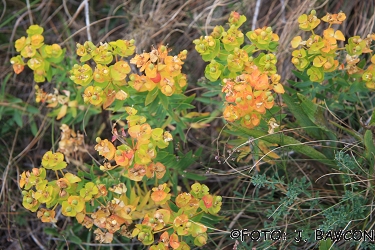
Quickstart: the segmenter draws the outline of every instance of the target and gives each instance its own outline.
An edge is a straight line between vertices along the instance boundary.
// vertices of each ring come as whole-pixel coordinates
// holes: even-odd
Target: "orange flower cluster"
[[[329,27],[323,31],[323,38],[312,31],[320,24],[320,20],[316,17],[316,13],[313,9],[308,17],[305,13],[299,18],[300,26],[301,30],[311,31],[312,35],[305,41],[303,41],[301,36],[295,36],[291,42],[291,46],[294,48],[301,47],[300,49],[297,49],[292,52],[293,57],[291,61],[299,71],[303,71],[306,69],[311,81],[318,82],[322,82],[324,79],[325,72],[331,72],[337,69],[339,63],[336,59],[336,53],[339,49],[338,45],[338,41],[345,41],[345,38],[343,34],[340,30],[335,30],[330,26],[333,24],[341,24],[346,18],[345,14],[341,13],[337,14],[328,14],[324,17],[321,20],[329,23]]]
[[[109,161],[114,159],[117,165],[113,166],[108,161],[99,168],[104,171],[111,170],[119,166],[123,167],[125,169],[123,175],[134,181],[141,181],[144,176],[151,178],[155,177],[160,180],[164,175],[166,171],[165,167],[161,162],[154,163],[153,160],[157,155],[157,148],[161,149],[167,147],[169,143],[172,139],[172,135],[168,131],[164,131],[160,128],[151,129],[150,125],[146,122],[146,118],[135,114],[138,112],[134,108],[128,107],[126,109],[129,115],[126,119],[127,119],[129,127],[128,132],[130,136],[126,142],[124,136],[116,134],[113,141],[117,139],[123,144],[116,148],[110,140],[97,138],[97,144],[95,148],[99,153]]]
[[[252,128],[259,125],[260,121],[261,115],[265,113],[267,109],[271,109],[274,104],[274,98],[271,91],[278,93],[284,93],[284,87],[279,83],[280,77],[278,74],[272,74],[270,78],[266,73],[262,73],[255,64],[251,68],[251,74],[249,71],[238,76],[233,80],[229,79],[224,79],[223,81],[225,85],[222,90],[226,95],[225,100],[226,98],[227,104],[223,114],[225,119],[230,122],[240,120],[241,124],[249,128]]]
[[[146,75],[140,75],[134,74],[130,75],[130,80],[129,85],[130,85],[139,92],[150,91],[157,87],[158,87],[165,96],[170,96],[174,93],[181,93],[182,89],[187,84],[186,75],[181,73],[182,66],[186,57],[187,52],[185,49],[176,56],[169,56],[167,46],[161,45],[156,49],[154,47],[150,53],[145,52],[136,56],[130,60],[130,63],[134,64]]]

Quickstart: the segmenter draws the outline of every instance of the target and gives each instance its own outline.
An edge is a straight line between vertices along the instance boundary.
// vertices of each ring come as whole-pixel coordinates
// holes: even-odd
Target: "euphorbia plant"
[[[316,11],[312,10],[309,14],[304,14],[300,16],[298,20],[300,29],[307,32],[307,37],[296,36],[291,40],[292,52],[292,62],[298,71],[294,72],[300,82],[289,81],[300,91],[291,98],[287,96],[283,99],[287,105],[291,107],[297,100],[304,105],[301,105],[301,109],[295,108],[290,109],[297,119],[301,126],[312,127],[306,131],[309,135],[317,138],[328,137],[335,140],[335,137],[321,117],[322,111],[318,104],[324,103],[333,113],[340,113],[344,110],[351,111],[357,102],[361,105],[373,105],[367,98],[369,91],[375,89],[374,67],[375,63],[375,58],[372,54],[372,43],[375,39],[375,34],[368,34],[364,37],[356,36],[346,38],[340,29],[340,25],[346,21],[346,15],[342,12],[335,14],[328,13],[320,19],[316,16]],[[324,30],[320,34],[315,30],[319,26],[323,26]],[[369,123],[374,125],[374,115]],[[340,125],[333,123],[332,124],[341,129]],[[291,89],[292,93],[296,91]]]
[[[359,73],[369,89],[374,89],[375,84],[371,74],[373,66],[371,65],[365,71],[357,65],[360,61],[360,55],[372,52],[371,43],[375,38],[374,34],[369,34],[365,39],[358,36],[350,37],[344,47],[339,47],[339,41],[346,41],[345,35],[338,29],[331,27],[336,24],[342,24],[346,19],[346,15],[342,12],[335,14],[328,13],[320,19],[316,17],[316,11],[312,10],[309,15],[305,14],[301,15],[298,20],[300,29],[311,33],[307,40],[303,40],[301,36],[295,36],[291,42],[291,46],[295,49],[292,53],[292,62],[299,71],[307,70],[307,74],[312,82],[317,82],[322,83],[326,74],[337,70],[345,70],[349,76],[356,77]],[[322,21],[329,25],[323,32],[323,37],[313,31]],[[344,50],[345,61],[339,62],[339,52]],[[375,59],[371,58],[372,64],[374,64]]]
[[[246,21],[246,17],[236,12],[232,12],[228,20],[228,30],[221,26],[216,26],[210,35],[201,37],[193,41],[195,48],[201,55],[203,60],[210,63],[205,67],[205,77],[219,87],[223,95],[224,103],[223,118],[228,122],[230,130],[237,131],[236,127],[248,129],[263,130],[272,133],[279,131],[279,122],[272,117],[280,109],[275,104],[276,94],[280,94],[284,93],[284,88],[280,81],[280,76],[277,72],[276,65],[277,61],[275,53],[278,45],[279,36],[273,32],[271,27],[265,27],[244,33],[240,29],[242,24]],[[273,163],[273,159],[280,157],[268,148],[276,145],[275,142],[264,141],[263,139],[257,139],[255,148],[261,149],[253,155],[257,158],[260,154],[264,160]],[[238,139],[244,142],[248,141],[248,135],[245,134]],[[250,44],[244,44],[246,36],[250,40]],[[249,151],[243,153],[239,160],[251,151]]]
[[[44,222],[56,222],[56,211],[61,209],[62,215],[75,218],[81,224],[88,228],[97,227],[94,231],[96,239],[104,243],[111,243],[115,234],[131,238],[135,237],[145,245],[153,245],[160,234],[160,242],[151,248],[176,249],[189,249],[188,244],[183,241],[192,242],[199,247],[207,243],[207,227],[199,222],[204,214],[217,215],[221,207],[221,197],[209,194],[207,186],[196,183],[191,189],[203,189],[199,192],[171,193],[172,182],[168,178],[184,170],[188,166],[174,166],[175,156],[170,150],[169,144],[173,141],[172,133],[180,133],[189,119],[197,115],[189,115],[186,110],[193,107],[190,103],[195,96],[187,97],[182,94],[187,85],[186,75],[181,72],[183,61],[186,57],[186,50],[175,56],[168,55],[169,49],[162,45],[152,49],[150,53],[144,52],[129,59],[124,59],[134,54],[136,41],[118,40],[96,46],[91,42],[77,45],[77,52],[83,65],[75,64],[69,72],[71,79],[82,94],[76,101],[70,100],[70,91],[64,90],[66,97],[59,95],[58,90],[53,94],[46,94],[40,87],[36,86],[36,102],[47,102],[49,107],[55,107],[60,104],[57,113],[57,119],[64,117],[71,108],[76,108],[79,101],[101,108],[116,111],[124,122],[120,133],[113,127],[111,140],[97,137],[94,148],[103,158],[99,166],[91,166],[90,174],[72,169],[66,161],[83,146],[83,135],[75,132],[65,124],[61,125],[62,134],[58,151],[45,153],[40,167],[22,173],[19,184],[22,189],[24,207],[33,212]],[[36,30],[29,40],[23,38],[17,41],[16,47],[23,57],[30,57],[29,67],[33,69],[38,81],[42,82],[47,79],[39,77],[37,69],[42,69],[39,53],[45,60],[58,54],[54,46],[44,49],[41,37],[42,28],[33,25],[29,30]],[[11,60],[16,73],[20,73],[23,63],[23,58],[18,56]],[[138,67],[141,74],[132,73],[128,61]],[[174,132],[166,131],[166,127],[174,129],[172,122],[179,124]],[[90,66],[89,60],[93,60],[95,67]],[[48,71],[47,63],[43,70]],[[51,77],[46,72],[49,82]]]
[[[235,12],[232,12],[229,19],[229,29],[225,30],[222,26],[216,26],[213,31],[209,36],[201,37],[193,41],[196,49],[202,56],[203,60],[210,62],[206,67],[205,72],[205,77],[211,81],[216,81],[220,79],[222,86],[222,91],[225,95],[225,107],[223,113],[224,119],[230,122],[239,121],[241,125],[249,128],[253,128],[259,125],[263,114],[274,106],[274,93],[284,93],[284,89],[280,82],[280,77],[276,71],[276,57],[273,53],[277,47],[279,38],[277,34],[273,33],[271,27],[266,27],[247,32],[246,35],[253,44],[243,46],[244,40],[244,35],[239,28],[246,20],[246,17]],[[257,57],[253,57],[256,52],[259,53]]]

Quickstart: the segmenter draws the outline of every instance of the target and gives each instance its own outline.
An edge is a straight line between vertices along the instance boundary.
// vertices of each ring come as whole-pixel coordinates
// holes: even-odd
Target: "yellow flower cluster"
[[[366,86],[371,89],[375,89],[375,81],[372,80],[372,75],[373,67],[368,68],[365,72],[356,65],[360,61],[359,56],[365,53],[371,53],[372,49],[370,48],[371,42],[375,40],[375,35],[371,34],[363,39],[359,36],[355,36],[348,39],[348,43],[345,45],[346,55],[345,59],[346,65],[339,65],[337,58],[338,51],[343,49],[338,46],[338,41],[344,41],[346,40],[343,34],[340,30],[336,30],[331,26],[334,24],[342,24],[346,19],[346,15],[342,12],[335,14],[328,13],[319,20],[314,9],[309,15],[304,14],[298,18],[299,26],[302,30],[309,31],[312,33],[307,40],[303,40],[301,36],[295,36],[291,42],[291,46],[295,49],[292,53],[292,62],[299,71],[303,71],[307,69],[307,73],[312,81],[321,83],[324,79],[325,73],[340,69],[346,70],[349,75],[359,73],[363,73],[363,79],[366,83]],[[330,25],[323,32],[323,36],[315,34],[313,30],[321,23],[322,20]]]
[[[46,45],[45,43],[44,45],[43,28],[38,25],[31,25],[27,30],[28,37],[22,37],[15,41],[15,45],[16,51],[21,54],[14,57],[12,57],[10,61],[13,66],[14,71],[17,75],[22,72],[26,64],[23,60],[29,58],[27,62],[28,67],[34,71],[34,78],[35,82],[44,82],[48,74],[51,74],[51,63],[57,63],[61,61],[64,57],[65,51],[64,52],[58,44]]]

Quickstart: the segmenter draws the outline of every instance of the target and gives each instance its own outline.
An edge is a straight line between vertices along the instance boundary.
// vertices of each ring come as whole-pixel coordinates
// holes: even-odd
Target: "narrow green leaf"
[[[51,82],[52,80],[53,75],[52,72],[52,68],[51,67],[47,67],[49,68],[45,71],[47,72],[47,76],[46,77],[48,82]]]
[[[77,108],[70,108],[70,112],[73,118],[76,118],[77,114]]]
[[[328,138],[332,140],[336,140],[337,138],[335,134],[332,130],[329,129],[327,120],[324,114],[324,109],[313,102],[301,94],[297,93],[299,100],[301,100],[301,107],[304,112],[308,117],[319,129],[324,130],[320,132],[322,135],[325,134],[327,139]]]
[[[163,94],[162,92],[158,92],[158,96],[161,103],[164,108],[164,109],[168,111],[169,107],[167,106],[169,106],[169,102],[168,97]]]
[[[35,121],[33,119],[30,125],[32,134],[33,134],[35,137],[38,131],[38,129]]]
[[[183,173],[179,173],[185,178],[197,181],[201,181],[206,180],[206,177],[202,175],[191,173],[189,173],[185,172],[187,173],[181,172]]]
[[[363,140],[363,136],[359,133],[353,129],[342,126],[339,124],[333,121],[329,121],[330,123],[331,124],[344,131],[355,138],[357,140],[361,141]]]
[[[329,238],[326,240],[321,240],[319,244],[319,250],[327,250],[331,249],[332,244],[332,240]]]
[[[245,45],[242,49],[246,51],[248,55],[252,55],[254,50],[256,49],[256,47],[253,43],[252,45]]]
[[[310,82],[309,76],[304,72],[294,71],[292,71],[294,75],[303,81],[306,81],[304,82],[308,81]]]
[[[301,102],[301,107],[304,112],[311,121],[314,122],[315,120],[315,113],[317,112],[318,106],[310,100],[303,95],[299,93],[297,93],[297,96],[298,98]]]
[[[194,157],[192,155],[192,151],[189,151],[189,152],[181,157],[177,163],[177,169],[181,171],[185,170],[188,167],[194,163],[195,161]]]
[[[183,102],[181,103],[170,103],[172,104],[170,105],[178,110],[182,110],[191,109],[195,108],[195,106],[187,103],[183,103]]]
[[[29,105],[26,107],[27,112],[31,113],[32,114],[38,114],[39,113],[39,109],[33,106]]]
[[[240,126],[236,126],[235,128],[248,136],[256,138],[260,138],[264,141],[277,144],[281,146],[288,147],[295,151],[307,156],[310,158],[331,166],[337,168],[336,164],[332,160],[328,159],[325,155],[313,148],[293,138],[294,137],[287,136],[281,133],[275,134],[267,134],[266,132],[258,130],[251,130]],[[235,129],[230,125],[229,128]]]
[[[213,90],[206,92],[201,95],[203,97],[212,97],[216,96],[215,97],[221,94],[221,91],[217,90]]]
[[[299,125],[300,126],[306,131],[306,133],[313,137],[313,138],[318,139],[322,138],[322,134],[317,127],[319,127],[311,121],[302,108],[299,103],[295,103],[293,99],[289,96],[285,94],[283,97],[284,102],[286,103],[289,109],[295,117],[296,118]]]
[[[13,119],[19,127],[22,127],[23,125],[22,116],[19,110],[14,110],[13,115]]]
[[[0,100],[2,100],[4,98],[5,92],[6,83],[7,83],[9,79],[12,74],[13,73],[8,73],[10,74],[7,74],[3,80],[2,84],[1,85],[1,89],[0,98],[1,96]]]
[[[375,117],[374,113],[373,113],[370,120],[369,124],[370,126],[374,126],[375,124]]]
[[[375,149],[373,137],[371,130],[366,130],[364,137],[365,153],[365,158],[369,161],[370,165],[370,173],[372,173],[374,169],[375,157]]]
[[[173,212],[177,213],[179,209],[172,201],[170,201],[168,202],[169,206]]]
[[[77,244],[81,244],[82,242],[82,240],[78,237],[75,235],[69,235],[69,238],[68,238],[70,242]]]
[[[54,236],[59,236],[60,234],[57,230],[57,229],[52,227],[50,228],[45,227],[43,230],[46,234]]]
[[[156,86],[153,90],[149,91],[145,99],[145,106],[147,106],[155,100],[158,95],[159,90]]]

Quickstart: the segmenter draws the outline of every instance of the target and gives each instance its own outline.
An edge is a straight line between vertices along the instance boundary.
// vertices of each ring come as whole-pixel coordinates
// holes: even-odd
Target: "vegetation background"
[[[57,225],[61,236],[48,235],[43,228],[52,226],[43,223],[32,213],[22,207],[22,197],[18,184],[20,173],[40,164],[42,155],[50,149],[60,132],[61,123],[46,116],[48,110],[35,103],[33,78],[31,70],[15,75],[9,62],[10,58],[15,55],[14,41],[25,34],[25,30],[32,24],[38,24],[44,28],[45,43],[58,43],[67,50],[67,56],[75,57],[76,43],[84,43],[90,35],[94,43],[124,39],[135,39],[138,50],[149,50],[152,45],[167,44],[175,54],[185,48],[188,52],[188,57],[182,71],[188,75],[189,81],[188,93],[202,94],[203,88],[197,84],[204,74],[205,63],[194,49],[193,40],[211,32],[215,25],[224,25],[231,11],[236,11],[246,16],[248,21],[241,28],[246,31],[265,26],[271,26],[274,32],[280,36],[277,67],[283,83],[287,86],[287,79],[294,79],[292,72],[290,40],[295,36],[301,34],[297,20],[300,15],[314,9],[320,18],[328,12],[333,13],[343,12],[348,16],[342,27],[345,36],[364,35],[374,32],[375,12],[374,1],[348,0],[313,0],[309,1],[299,0],[124,0],[105,1],[101,0],[88,1],[89,11],[85,14],[84,1],[70,0],[55,1],[47,0],[0,0],[0,163],[0,249],[54,249],[62,243],[69,249],[105,249],[104,245],[99,244],[86,235],[80,239],[79,244],[74,244],[80,236],[74,229],[72,220],[59,221]],[[206,249],[235,249],[239,243],[229,238],[228,232],[234,228],[262,229],[266,217],[264,208],[278,203],[270,200],[268,204],[251,204],[250,199],[256,191],[247,176],[239,174],[221,160],[227,149],[219,134],[224,124],[222,119],[215,119],[210,126],[199,130],[192,129],[187,132],[187,142],[180,147],[186,151],[205,148],[199,162],[188,170],[208,177],[204,182],[213,191],[227,199],[220,212],[226,219],[216,226],[218,230],[210,235],[211,245]],[[86,123],[85,149],[94,156],[95,137],[99,135],[110,137],[111,125],[106,111]],[[288,162],[289,172],[303,173],[314,181],[328,172],[325,166],[317,163],[311,164],[301,161]],[[222,107],[195,102],[197,112],[211,112]],[[320,182],[314,187],[328,198],[332,193],[332,189]],[[260,197],[269,195],[271,190],[261,188],[257,194]],[[120,241],[106,246],[113,249],[122,245]],[[36,124],[37,134],[33,134],[31,124]],[[138,249],[134,243],[122,247]],[[28,108],[31,106],[38,108],[37,112]],[[86,160],[89,155],[82,155],[82,161]],[[242,198],[233,194],[241,191]]]

